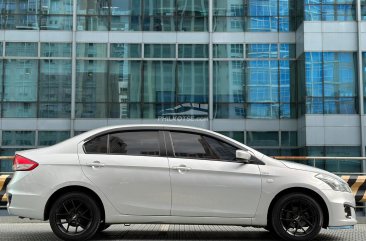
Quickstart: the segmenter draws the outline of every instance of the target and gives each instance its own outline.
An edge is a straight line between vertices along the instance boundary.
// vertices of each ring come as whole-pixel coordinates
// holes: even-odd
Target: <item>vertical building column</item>
[[[71,115],[70,126],[71,136],[74,136],[75,131],[74,124],[75,120],[76,104],[76,57],[76,41],[77,21],[77,0],[73,0],[73,18],[72,39],[72,68],[71,97]]]
[[[362,56],[361,32],[361,22],[362,18],[361,13],[361,0],[357,0],[356,3],[356,10],[357,32],[357,70],[358,84],[359,93],[358,91],[359,97],[359,105],[360,127],[360,131],[361,141],[360,139],[361,147],[361,154],[364,158],[365,156],[365,142],[364,133],[365,135],[364,128],[364,117],[363,119],[364,113],[364,98],[363,85]],[[366,174],[366,160],[362,160],[362,172]],[[365,210],[366,205],[364,203],[363,214],[364,215],[366,215],[366,208]]]
[[[362,53],[361,32],[361,23],[362,19],[361,12],[361,0],[357,0],[356,3],[356,9],[357,31],[358,48],[357,53],[357,72],[359,95],[359,104],[360,122],[361,144],[361,153],[364,158],[365,154],[365,140],[364,135],[365,133],[364,128],[364,124],[365,126],[363,115],[364,117],[364,101],[363,80],[363,73],[362,69],[363,65],[362,60]],[[365,174],[366,170],[366,162],[364,159],[363,164],[363,171]]]
[[[212,124],[213,120],[213,112],[214,108],[213,101],[214,101],[213,94],[213,48],[213,0],[209,0],[209,98],[208,102],[209,124],[209,129],[212,130],[213,128]]]

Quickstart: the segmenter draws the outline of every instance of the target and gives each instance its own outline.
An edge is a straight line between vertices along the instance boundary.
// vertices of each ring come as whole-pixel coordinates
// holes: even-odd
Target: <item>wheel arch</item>
[[[47,201],[44,211],[44,220],[48,220],[49,218],[49,214],[53,203],[61,196],[67,193],[73,192],[77,192],[84,193],[90,196],[96,201],[101,213],[101,219],[105,221],[105,209],[102,201],[98,195],[92,190],[86,187],[82,186],[72,185],[73,186],[69,186],[63,187],[54,192]]]
[[[273,209],[274,205],[279,199],[285,195],[292,193],[300,193],[308,195],[316,200],[321,207],[323,212],[324,212],[323,217],[324,218],[323,227],[324,228],[328,227],[329,221],[329,211],[325,201],[324,200],[318,193],[310,189],[302,187],[291,187],[293,188],[288,188],[278,193],[272,200],[269,207],[267,214],[267,224],[271,223],[270,222],[271,216]]]

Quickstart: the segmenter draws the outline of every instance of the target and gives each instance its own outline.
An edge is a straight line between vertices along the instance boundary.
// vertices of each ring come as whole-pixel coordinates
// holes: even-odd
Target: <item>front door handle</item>
[[[105,166],[106,165],[98,161],[95,161],[91,163],[87,163],[86,165],[93,168],[100,168]]]
[[[183,174],[193,169],[189,167],[188,167],[185,165],[182,165],[178,166],[174,166],[173,165],[172,170],[176,170],[180,173]]]

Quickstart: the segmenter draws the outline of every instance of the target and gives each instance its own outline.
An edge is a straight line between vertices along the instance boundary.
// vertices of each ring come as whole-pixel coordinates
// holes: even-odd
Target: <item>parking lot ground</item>
[[[227,240],[262,241],[266,241],[279,240],[272,236],[269,232],[261,228],[230,226],[215,226],[193,225],[176,225],[154,224],[143,225],[141,224],[129,225],[131,226],[119,225],[113,225],[106,230],[95,236],[93,240],[184,240],[208,240],[223,241]],[[48,241],[59,240],[52,232],[48,222],[32,221],[11,216],[0,216],[0,241]],[[323,230],[319,236],[314,240],[325,241],[366,241],[366,224],[359,224],[352,230]]]

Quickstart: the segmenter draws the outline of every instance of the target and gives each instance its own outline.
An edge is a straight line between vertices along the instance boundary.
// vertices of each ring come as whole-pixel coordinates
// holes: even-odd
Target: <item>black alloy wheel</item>
[[[94,236],[94,235],[98,230],[101,220],[100,211],[97,204],[94,199],[87,195],[83,193],[79,193],[73,192],[60,197],[54,204],[51,209],[49,219],[51,227],[54,233],[60,238],[64,240],[87,240]]]
[[[276,203],[273,209],[271,221],[271,225],[275,234],[276,234],[283,239],[288,240],[302,241],[307,240],[312,240],[320,231],[323,224],[323,213],[320,206],[315,199],[307,195],[299,193],[291,193],[293,194],[288,194],[280,198]]]

